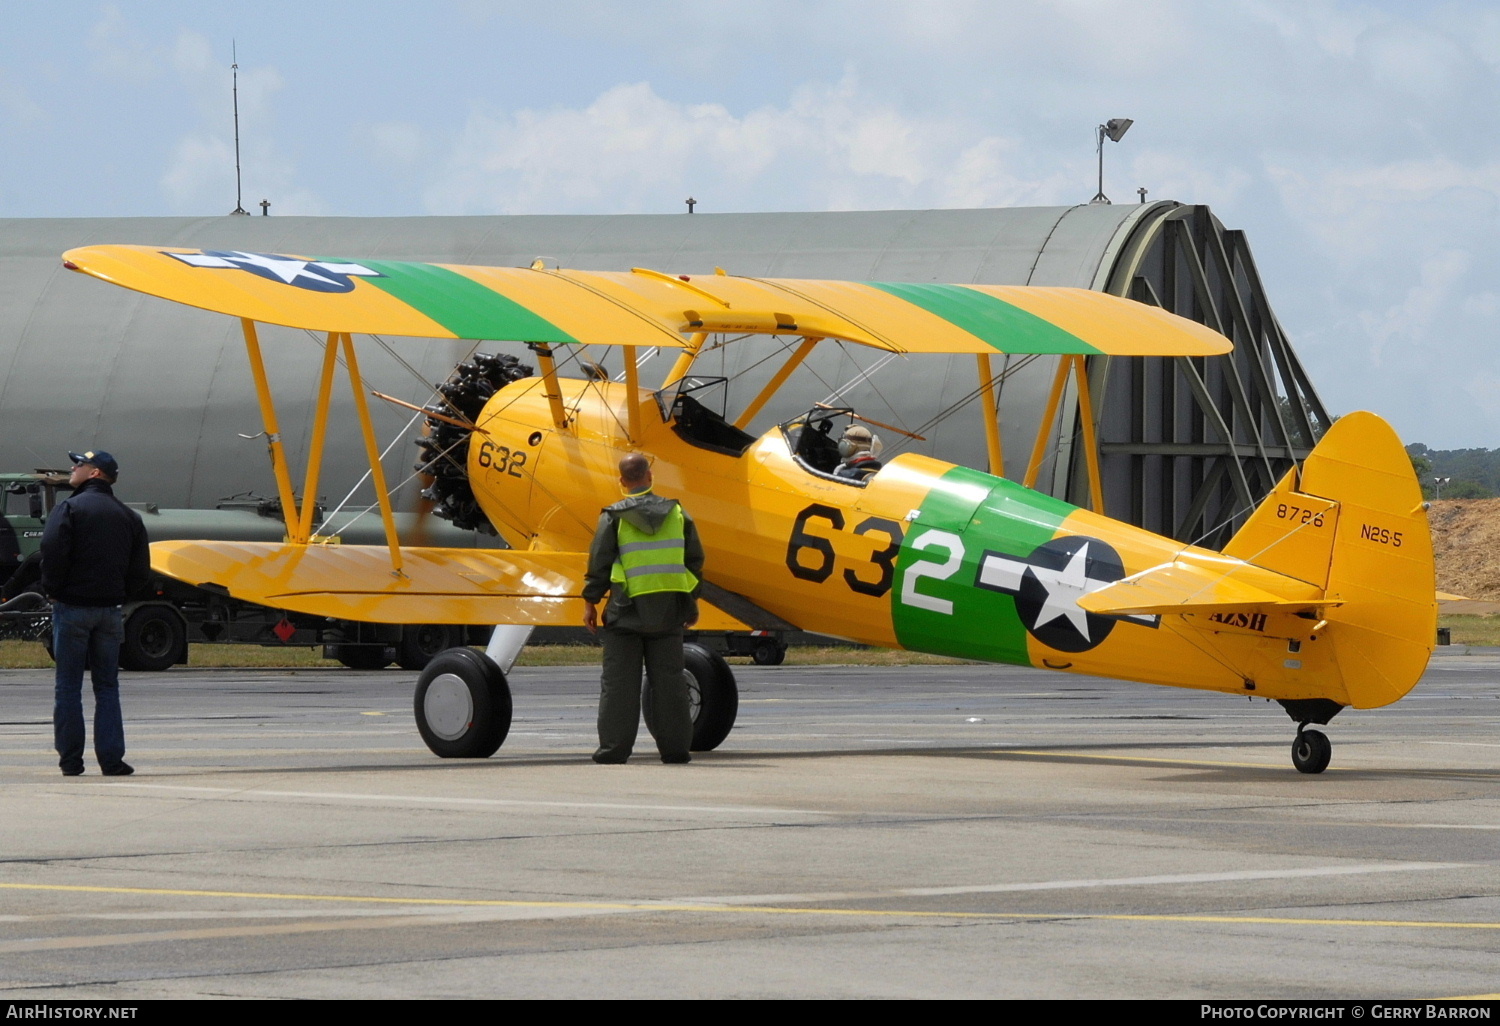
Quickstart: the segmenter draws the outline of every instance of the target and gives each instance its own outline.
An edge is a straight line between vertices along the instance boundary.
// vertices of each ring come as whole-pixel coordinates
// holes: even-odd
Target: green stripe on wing
[[[449,330],[458,338],[553,343],[577,343],[577,339],[551,322],[511,299],[454,271],[433,264],[366,260],[360,262],[384,276],[362,279],[404,302]]]
[[[879,289],[916,305],[974,335],[1004,353],[1072,354],[1097,355],[1100,350],[1046,320],[995,297],[960,285],[866,282],[868,286]]]

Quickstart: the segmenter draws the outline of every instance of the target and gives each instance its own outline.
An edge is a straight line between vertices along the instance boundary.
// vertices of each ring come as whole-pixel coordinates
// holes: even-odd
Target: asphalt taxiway
[[[1410,697],[1384,710],[1346,712],[1332,722],[1333,767],[1317,778],[1290,766],[1291,720],[1267,702],[993,666],[736,668],[743,694],[738,726],[723,747],[684,766],[661,766],[646,737],[626,767],[591,764],[597,683],[593,668],[520,669],[512,676],[517,717],[505,747],[485,762],[439,761],[423,747],[411,722],[411,675],[402,672],[189,670],[127,676],[124,705],[133,778],[61,777],[50,749],[50,673],[0,670],[0,995],[7,998],[334,997],[1449,997],[1496,993],[1500,978],[1500,657],[1490,653],[1438,657]]]

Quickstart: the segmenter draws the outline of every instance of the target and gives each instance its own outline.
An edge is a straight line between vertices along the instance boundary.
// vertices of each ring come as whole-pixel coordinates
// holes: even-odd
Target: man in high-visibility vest
[[[600,631],[597,605],[607,592],[611,595],[603,618],[602,637],[604,653],[598,721],[599,746],[592,758],[599,764],[625,763],[632,752],[640,722],[642,666],[652,690],[652,714],[650,726],[663,763],[688,763],[693,728],[683,658],[683,631],[698,619],[696,598],[705,554],[692,520],[677,501],[653,495],[650,463],[642,454],[629,454],[619,462],[620,486],[627,497],[602,510],[590,551],[583,595],[586,605],[583,624],[592,632]]]

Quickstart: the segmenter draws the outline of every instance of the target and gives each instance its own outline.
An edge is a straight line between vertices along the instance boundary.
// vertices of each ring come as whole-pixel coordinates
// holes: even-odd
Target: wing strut
[[[376,492],[390,554],[393,576],[404,577],[401,552],[376,437],[357,362],[352,336],[346,332],[341,334],[347,369],[350,377],[355,404],[361,426],[374,488]]]
[[[767,402],[773,397],[793,371],[822,339],[816,336],[808,336],[773,376],[734,422],[734,427],[744,430]]]
[[[255,322],[248,318],[241,318],[241,322],[274,474],[282,507],[283,518],[289,534],[295,533],[292,525],[298,521],[298,513],[272,396],[261,353]]]
[[[993,476],[1004,477],[1002,441],[1000,431],[998,406],[994,385],[992,359],[989,354],[976,354],[978,373],[982,390],[982,401],[985,420],[985,433],[989,463],[989,471]]]
[[[544,382],[544,393],[549,405],[556,429],[560,431],[566,430],[568,422],[556,373],[556,367],[550,345],[543,343],[528,343],[529,348],[536,354]]]
[[[687,375],[700,349],[708,337],[708,331],[699,331],[692,335],[663,382],[659,391],[664,392]]]
[[[327,337],[312,431],[309,446],[302,505],[296,529],[290,533],[290,541],[295,544],[307,544],[310,538],[322,457],[326,433],[339,340],[337,334],[330,332]]]
[[[632,445],[639,444],[641,433],[639,383],[636,346],[623,346],[625,370],[625,381],[627,388],[627,418],[628,432]]]
[[[1047,438],[1056,418],[1068,377],[1071,373],[1075,379],[1085,458],[1090,488],[1091,509],[1100,515],[1104,514],[1102,482],[1098,460],[1098,449],[1091,398],[1086,371],[1086,358],[1082,355],[1061,355],[1023,482],[1024,487],[1031,488],[1035,486],[1045,453]]]

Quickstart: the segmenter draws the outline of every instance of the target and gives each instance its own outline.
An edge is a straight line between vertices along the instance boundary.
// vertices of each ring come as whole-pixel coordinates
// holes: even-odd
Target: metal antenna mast
[[[242,206],[240,153],[237,89],[237,77],[238,71],[236,42],[232,40],[232,86],[236,167],[236,207],[230,214],[248,216],[248,212]]]

